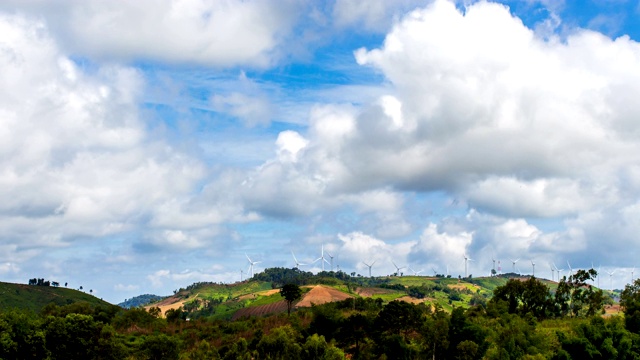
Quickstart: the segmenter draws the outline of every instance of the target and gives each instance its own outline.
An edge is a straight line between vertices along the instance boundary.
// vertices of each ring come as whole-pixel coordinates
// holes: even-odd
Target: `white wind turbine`
[[[631,271],[631,284],[633,284],[634,280],[634,278],[635,266],[634,266]]]
[[[321,260],[322,266],[322,270],[324,273],[325,269],[324,267],[325,261],[328,264],[330,264],[328,260],[324,257],[324,247],[322,244],[321,253],[321,257],[315,260],[314,263],[320,260]]]
[[[331,271],[333,272],[334,267],[333,262],[334,256],[328,252],[327,253],[327,254],[330,258]]]
[[[433,266],[432,268],[434,275],[434,277],[437,276],[437,272],[435,268]]]
[[[291,251],[295,264],[295,268],[299,270],[300,270],[300,266],[308,265],[309,264],[300,263],[295,256],[294,252],[292,251]]]
[[[553,265],[549,264],[552,274],[551,280],[554,281],[554,275],[555,269],[554,271]]]
[[[467,263],[469,261],[473,261],[473,259],[469,258],[468,255],[465,254],[464,256],[465,270],[465,278],[469,277],[468,276],[468,273],[467,268],[468,270]]]
[[[252,261],[245,252],[245,255],[249,262],[249,266],[248,271],[250,279],[252,276],[253,278],[254,269],[254,265],[258,264],[259,262]]]
[[[408,268],[409,270],[413,272],[414,276],[416,276],[422,272],[423,272],[423,270],[417,271],[416,272],[413,268],[409,267]]]
[[[517,274],[516,269],[516,263],[521,259],[517,259],[515,260],[511,259],[513,270],[512,270],[514,274]]]
[[[374,265],[376,261],[374,260],[370,265],[365,262],[363,262],[369,269],[369,277],[371,277],[371,269],[373,265]]]
[[[598,273],[597,278],[597,282],[599,290],[600,288],[600,283],[599,281],[600,279],[601,265],[599,265]]]
[[[572,268],[568,260],[567,261],[568,267],[569,269],[569,273],[571,277],[573,275]]]
[[[403,267],[399,267],[395,264],[396,263],[392,261],[392,263],[396,269],[397,270],[396,274],[399,276],[402,276],[402,274],[400,270],[405,268]]]
[[[565,269],[558,269],[556,265],[554,264],[553,264],[556,270],[558,277],[557,281],[559,282],[561,279],[561,272]]]
[[[613,272],[605,271],[609,274],[610,280],[610,288],[611,292],[613,290],[612,287],[612,277],[616,270],[612,271]]]
[[[240,269],[241,275],[241,283],[243,280],[243,269]]]
[[[535,277],[535,264],[533,260],[531,260],[532,268],[532,277]]]

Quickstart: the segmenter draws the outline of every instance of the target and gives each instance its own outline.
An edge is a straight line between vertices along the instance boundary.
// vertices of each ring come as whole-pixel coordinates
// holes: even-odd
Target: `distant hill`
[[[0,282],[0,310],[14,308],[30,310],[36,312],[40,312],[42,308],[51,303],[61,306],[67,305],[78,302],[85,302],[95,306],[105,306],[110,304],[92,295],[73,289],[59,287],[30,285]]]
[[[261,316],[270,313],[286,311],[286,307],[277,289],[286,283],[294,283],[302,287],[306,292],[297,307],[327,302],[336,302],[346,298],[379,300],[385,303],[396,300],[437,306],[446,311],[451,311],[456,307],[466,308],[479,304],[485,304],[492,296],[495,288],[506,284],[510,278],[525,280],[530,277],[516,274],[507,274],[493,277],[461,278],[446,277],[442,275],[434,276],[390,276],[373,277],[351,276],[342,272],[323,272],[315,274],[297,269],[277,268],[268,268],[251,279],[233,284],[203,283],[195,283],[160,301],[148,303],[146,307],[158,307],[163,315],[169,309],[182,308],[185,317],[192,319],[204,318],[215,319],[235,319],[245,316]],[[539,279],[554,292],[557,284],[547,280]]]
[[[147,305],[151,303],[159,301],[165,298],[165,297],[157,295],[149,294],[143,294],[129,299],[125,299],[125,301],[118,304],[118,306],[129,309],[130,308],[135,308]]]

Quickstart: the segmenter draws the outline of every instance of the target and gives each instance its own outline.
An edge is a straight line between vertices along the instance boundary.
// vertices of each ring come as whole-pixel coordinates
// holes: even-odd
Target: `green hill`
[[[505,285],[510,278],[527,279],[516,274],[491,277],[467,278],[463,279],[440,276],[393,276],[373,277],[351,276],[342,272],[325,272],[314,274],[297,269],[277,268],[270,268],[256,275],[252,279],[233,284],[226,284],[203,282],[193,284],[156,303],[160,307],[162,312],[178,303],[191,319],[207,318],[212,319],[231,319],[240,308],[246,313],[248,308],[261,307],[283,300],[280,296],[267,290],[276,289],[287,283],[294,283],[301,286],[323,285],[345,293],[355,298],[364,298],[379,299],[386,303],[401,298],[406,301],[439,307],[449,313],[456,307],[468,308],[474,305],[487,303],[492,296],[495,288]],[[541,281],[554,292],[557,284],[543,279]]]
[[[40,312],[45,306],[52,303],[61,306],[72,304],[78,302],[86,302],[93,306],[104,305],[110,305],[110,304],[92,295],[73,289],[48,286],[40,286],[0,282],[0,310],[13,308],[29,310],[36,312]]]

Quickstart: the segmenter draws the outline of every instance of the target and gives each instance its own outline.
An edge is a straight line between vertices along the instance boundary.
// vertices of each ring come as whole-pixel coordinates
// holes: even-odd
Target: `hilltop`
[[[270,268],[248,280],[233,284],[225,284],[200,282],[179,290],[173,295],[149,304],[145,308],[157,307],[161,314],[181,308],[186,316],[192,319],[204,318],[219,319],[236,319],[246,316],[258,316],[286,312],[286,303],[279,293],[279,288],[286,283],[294,283],[302,287],[303,295],[294,308],[308,307],[329,302],[342,301],[346,299],[369,299],[385,303],[396,300],[437,307],[449,312],[456,307],[468,308],[474,305],[485,304],[492,297],[494,288],[505,285],[510,278],[529,279],[515,274],[506,274],[501,276],[474,278],[453,278],[442,275],[432,276],[395,276],[373,277],[351,276],[342,272],[323,272],[314,274],[296,269]],[[554,292],[558,283],[543,279],[539,279]]]
[[[50,304],[61,306],[67,305],[79,302],[84,302],[94,306],[106,306],[110,304],[92,295],[73,289],[50,286],[42,286],[21,284],[0,282],[0,309],[8,309],[12,308],[28,310],[39,312],[46,306]]]

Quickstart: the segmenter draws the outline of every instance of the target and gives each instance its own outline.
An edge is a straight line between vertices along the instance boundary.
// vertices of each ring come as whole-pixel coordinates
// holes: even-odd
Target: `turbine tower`
[[[334,267],[333,262],[334,256],[328,252],[327,253],[327,254],[330,258],[331,271],[333,272]]]
[[[244,281],[243,280],[243,269],[240,269],[241,274],[241,278],[240,282]]]
[[[322,270],[324,273],[325,269],[324,267],[325,261],[328,264],[330,264],[328,260],[324,257],[324,247],[322,244],[321,251],[321,257],[315,260],[314,263],[318,261],[319,260],[321,260],[322,266]]]
[[[392,261],[392,263],[396,269],[398,271],[395,273],[399,276],[402,276],[401,272],[399,271],[405,267],[399,267],[395,264],[396,263]]]
[[[371,277],[371,269],[373,265],[374,265],[376,261],[373,261],[370,265],[365,262],[363,262],[369,269],[369,277]]]
[[[520,259],[513,260],[513,259],[511,260],[513,269],[513,273],[516,274],[516,264]]]
[[[535,277],[535,264],[533,260],[531,260],[532,268],[532,277]]]
[[[473,261],[473,259],[469,258],[465,253],[464,257],[465,269],[465,278],[469,277],[468,276],[467,265],[467,263],[469,260]]]
[[[249,278],[253,277],[254,269],[254,265],[258,264],[259,262],[252,261],[245,252],[245,255],[249,262],[249,269],[248,267]]]
[[[609,274],[610,280],[610,288],[611,292],[613,290],[612,287],[612,275],[615,273],[615,269],[613,272],[605,271]]]
[[[570,276],[571,276],[573,275],[572,268],[568,260],[567,261],[567,262],[569,270]]]
[[[433,266],[432,268],[434,275],[435,278],[437,276],[437,272],[435,268]]]
[[[551,280],[554,281],[554,271],[555,271],[552,265],[551,264],[549,265],[551,270],[552,275]]]

